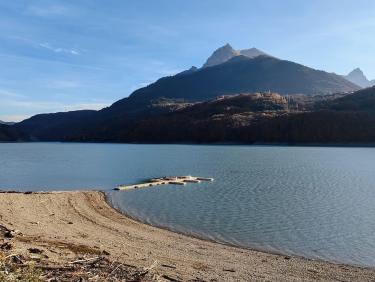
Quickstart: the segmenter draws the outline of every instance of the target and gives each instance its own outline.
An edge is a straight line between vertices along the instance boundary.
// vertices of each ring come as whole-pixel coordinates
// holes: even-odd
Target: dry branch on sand
[[[26,239],[12,234],[16,233],[4,226],[0,225],[0,281],[5,282],[22,281],[26,282],[53,281],[57,282],[62,281],[115,281],[157,281],[158,277],[150,272],[155,266],[153,265],[148,268],[139,268],[135,266],[114,261],[111,261],[105,256],[107,252],[103,252],[104,254],[99,256],[95,256],[90,252],[83,255],[77,256],[75,260],[62,263],[57,263],[50,261],[48,256],[43,256],[44,250],[33,246],[27,248],[29,255],[19,254],[17,249],[13,248],[12,240],[20,239],[20,241],[31,243]],[[84,247],[79,250],[84,250]]]

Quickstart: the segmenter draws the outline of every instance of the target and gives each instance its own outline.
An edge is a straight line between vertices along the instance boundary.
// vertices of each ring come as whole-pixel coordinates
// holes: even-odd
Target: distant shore
[[[375,269],[350,266],[266,253],[227,246],[190,237],[154,227],[133,220],[115,210],[106,202],[105,195],[100,192],[57,192],[35,193],[10,193],[0,193],[0,226],[13,231],[14,235],[11,241],[12,249],[8,251],[0,251],[38,260],[38,264],[60,264],[76,260],[82,256],[86,258],[104,254],[109,260],[117,261],[125,265],[147,270],[155,280],[164,281],[230,281],[374,281]],[[36,258],[30,254],[30,250],[39,249],[43,255]],[[8,239],[0,237],[0,244]]]
[[[375,148],[375,142],[356,142],[358,143],[352,142],[347,143],[343,142],[331,143],[318,142],[318,143],[303,142],[297,143],[299,142],[287,143],[288,142],[280,143],[265,143],[257,142],[253,143],[239,142],[209,142],[211,143],[203,142],[165,142],[161,143],[153,142],[132,142],[98,141],[87,141],[83,142],[75,141],[1,141],[0,139],[0,144],[26,144],[41,143],[74,144],[105,144],[128,145],[173,145],[210,146],[253,146],[276,147],[326,147],[330,148],[334,147],[341,148]]]

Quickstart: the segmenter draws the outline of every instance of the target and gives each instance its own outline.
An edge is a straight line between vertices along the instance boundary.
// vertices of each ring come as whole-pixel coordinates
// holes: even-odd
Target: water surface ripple
[[[0,186],[4,189],[33,190],[70,190],[94,188],[108,190],[108,194],[114,206],[133,217],[151,224],[225,243],[264,250],[365,266],[375,266],[375,149],[369,148],[246,146],[145,145],[34,143],[19,144],[0,144]],[[189,175],[215,177],[214,183],[190,184],[186,186],[168,186],[123,192],[113,192],[109,190],[120,183],[133,183],[147,178],[168,175]]]

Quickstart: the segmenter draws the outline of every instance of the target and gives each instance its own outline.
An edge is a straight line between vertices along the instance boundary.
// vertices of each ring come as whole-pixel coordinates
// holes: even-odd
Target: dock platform
[[[146,188],[161,185],[185,185],[188,183],[199,183],[203,181],[212,181],[215,179],[211,178],[202,177],[186,176],[175,176],[173,177],[169,177],[153,178],[143,183],[128,185],[120,185],[113,189],[116,190],[131,190],[135,189]]]

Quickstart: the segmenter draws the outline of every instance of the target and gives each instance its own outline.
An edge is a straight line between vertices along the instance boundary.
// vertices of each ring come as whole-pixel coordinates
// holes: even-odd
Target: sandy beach
[[[143,224],[133,220],[119,213],[106,202],[104,194],[100,192],[53,192],[28,194],[20,193],[0,193],[0,226],[12,231],[11,248],[8,253],[37,260],[39,264],[57,264],[68,263],[78,259],[89,259],[96,256],[104,256],[110,261],[116,261],[128,266],[147,270],[149,279],[157,281],[375,281],[375,269],[363,268],[271,254],[227,246],[182,235]],[[29,253],[34,248],[40,250],[41,255]],[[6,241],[0,234],[0,245]]]

